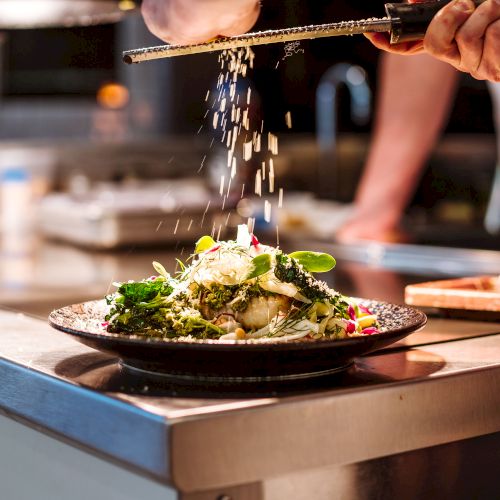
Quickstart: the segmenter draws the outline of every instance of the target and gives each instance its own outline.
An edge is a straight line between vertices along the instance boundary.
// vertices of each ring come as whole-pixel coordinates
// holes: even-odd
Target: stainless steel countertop
[[[0,312],[0,407],[2,412],[52,435],[187,492],[245,483],[309,468],[352,463],[500,431],[500,335],[500,323],[459,322],[463,331],[479,337],[425,345],[409,349],[399,346],[357,360],[355,366],[345,373],[321,382],[304,383],[291,387],[259,387],[222,393],[219,388],[206,389],[140,380],[124,372],[114,358],[97,352],[50,328],[43,321],[20,314]],[[438,336],[450,334],[457,325],[455,321],[430,319],[429,330]],[[425,331],[413,335],[416,345],[424,340]]]

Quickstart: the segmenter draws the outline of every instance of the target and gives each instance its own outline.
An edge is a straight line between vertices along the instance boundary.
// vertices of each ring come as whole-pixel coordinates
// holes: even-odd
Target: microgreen
[[[270,270],[272,265],[271,260],[271,255],[264,253],[252,259],[252,269],[248,274],[245,279],[248,280],[259,276],[264,274]]]
[[[334,268],[336,264],[335,259],[330,255],[326,253],[307,251],[297,251],[287,255],[300,263],[307,272],[327,272]]]
[[[212,237],[205,235],[200,238],[196,243],[195,248],[195,254],[201,253],[208,250],[213,247],[216,243],[214,239]]]

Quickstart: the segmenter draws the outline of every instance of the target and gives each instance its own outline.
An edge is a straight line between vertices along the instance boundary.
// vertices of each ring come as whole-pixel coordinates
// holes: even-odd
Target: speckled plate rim
[[[329,339],[312,339],[305,341],[278,341],[274,342],[236,341],[222,341],[208,339],[184,341],[185,340],[147,338],[111,333],[98,333],[97,328],[104,320],[103,316],[106,310],[106,304],[104,300],[95,300],[66,306],[52,311],[48,318],[48,322],[53,328],[77,337],[106,342],[115,341],[128,345],[145,346],[152,348],[167,348],[198,349],[233,350],[237,347],[247,350],[277,350],[297,349],[298,345],[302,349],[316,349],[320,346],[329,347],[354,345],[368,341],[386,342],[393,338],[398,339],[420,330],[427,324],[427,315],[420,310],[409,306],[365,299],[356,299],[379,316],[379,321],[381,325],[381,333],[368,336],[351,337],[346,339],[333,340]],[[97,318],[93,318],[92,323],[88,319],[87,324],[92,324],[94,328],[88,329],[77,328],[72,325],[79,314],[83,315],[88,309],[96,309],[102,311],[103,315]],[[411,319],[403,321],[400,326],[384,329],[388,322],[389,313],[393,321],[409,315]]]

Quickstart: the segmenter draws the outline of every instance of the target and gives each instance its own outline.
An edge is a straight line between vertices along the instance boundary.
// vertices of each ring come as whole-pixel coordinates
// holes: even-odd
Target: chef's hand
[[[152,33],[166,42],[174,44],[193,44],[207,41],[220,35],[225,36],[232,36],[246,32],[253,26],[259,14],[260,8],[260,0],[142,0],[142,15],[147,26]]]
[[[391,46],[385,34],[378,33],[366,35],[374,45],[383,50],[406,55],[410,55],[424,51],[464,72],[470,73],[476,79],[500,82],[500,0],[487,0],[476,8],[471,0],[453,0],[439,11],[431,22],[429,26],[423,41],[413,42],[406,42]],[[410,0],[411,4],[423,0]]]

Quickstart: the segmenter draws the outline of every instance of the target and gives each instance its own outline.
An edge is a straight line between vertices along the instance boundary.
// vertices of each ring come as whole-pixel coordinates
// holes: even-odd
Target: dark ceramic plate
[[[351,364],[354,357],[385,347],[422,328],[427,320],[426,315],[419,310],[405,306],[373,301],[362,301],[365,305],[378,315],[381,333],[363,337],[356,337],[340,340],[314,340],[267,343],[243,342],[222,342],[211,340],[184,341],[149,339],[143,337],[108,333],[101,326],[107,310],[106,301],[92,301],[64,307],[52,312],[49,317],[49,323],[55,328],[74,336],[80,342],[100,351],[118,356],[124,365],[139,373],[143,370],[187,380],[204,378],[214,380],[220,379],[273,380],[315,377],[342,370]]]

